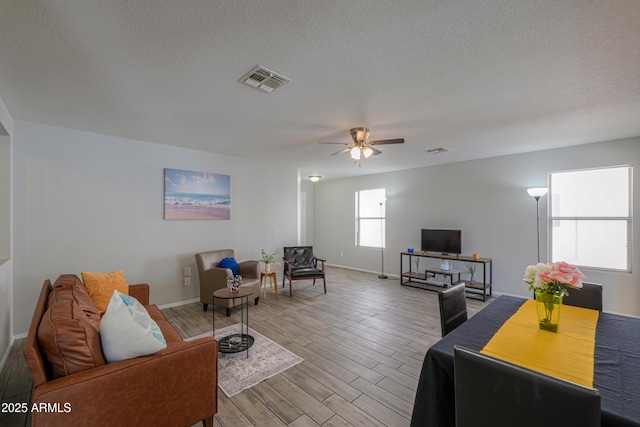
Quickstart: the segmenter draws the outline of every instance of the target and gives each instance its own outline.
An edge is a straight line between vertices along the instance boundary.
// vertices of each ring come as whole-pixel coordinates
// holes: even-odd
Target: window
[[[356,246],[374,247],[379,248],[384,247],[385,241],[385,235],[384,231],[385,227],[385,189],[375,189],[371,190],[356,191]]]
[[[632,218],[631,214],[632,198],[632,166],[618,166],[605,168],[560,172],[550,174],[550,222],[551,260],[556,261],[562,260],[579,266],[631,272]]]

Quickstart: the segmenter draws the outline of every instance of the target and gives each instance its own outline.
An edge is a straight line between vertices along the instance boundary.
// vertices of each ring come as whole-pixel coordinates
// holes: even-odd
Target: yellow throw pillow
[[[114,290],[127,295],[129,294],[129,286],[125,279],[123,270],[120,270],[106,274],[90,272],[81,272],[83,281],[88,293],[99,312],[103,314],[106,310],[113,294]]]

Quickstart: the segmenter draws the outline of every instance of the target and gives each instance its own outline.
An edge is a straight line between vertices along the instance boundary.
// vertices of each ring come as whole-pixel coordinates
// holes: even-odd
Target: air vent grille
[[[270,93],[285,84],[291,81],[290,79],[274,72],[262,66],[258,65],[239,80],[239,81],[266,93]]]
[[[448,148],[442,147],[437,147],[439,148],[435,148],[426,150],[427,153],[432,154],[437,154],[444,153],[450,151]]]

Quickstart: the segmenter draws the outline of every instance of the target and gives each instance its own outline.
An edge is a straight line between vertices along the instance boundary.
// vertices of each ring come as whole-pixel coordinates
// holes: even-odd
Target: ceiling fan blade
[[[339,151],[332,154],[332,156],[334,155],[338,155],[342,154],[347,153],[350,151],[350,148],[346,148],[344,149]]]
[[[383,153],[382,152],[382,151],[376,149],[372,147],[370,147],[373,151],[374,152],[370,155],[375,156]]]
[[[386,140],[372,141],[367,144],[369,145],[378,145],[393,144],[397,144],[404,143],[404,139],[402,138],[398,138],[400,139],[390,139]]]
[[[335,144],[344,145],[348,145],[351,143],[339,142],[327,142],[323,141],[321,142],[317,142],[320,144]]]

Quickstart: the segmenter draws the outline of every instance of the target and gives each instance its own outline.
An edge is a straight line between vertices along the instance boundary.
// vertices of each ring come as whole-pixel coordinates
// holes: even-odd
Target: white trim
[[[165,304],[158,306],[158,308],[162,310],[162,309],[175,307],[189,304],[193,303],[197,303],[200,302],[200,298],[193,298],[193,299],[171,303]]]
[[[364,269],[356,268],[349,266],[337,265],[339,264],[326,263],[327,266],[342,268],[349,270],[358,271],[368,273],[376,274],[376,275],[380,274],[380,271],[375,271]],[[387,273],[385,271],[385,275],[398,279],[401,277],[399,275]]]

